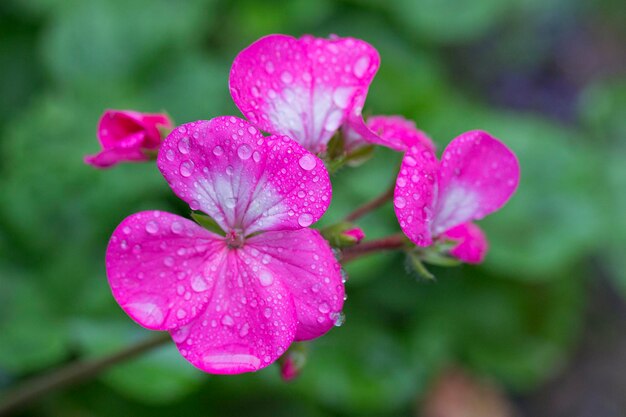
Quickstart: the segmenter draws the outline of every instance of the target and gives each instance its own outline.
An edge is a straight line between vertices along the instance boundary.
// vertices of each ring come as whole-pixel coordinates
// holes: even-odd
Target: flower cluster
[[[466,132],[449,143],[439,162],[433,142],[411,122],[399,116],[374,116],[365,122],[361,114],[367,93],[381,60],[373,46],[353,38],[322,39],[306,36],[299,39],[273,34],[259,40],[242,51],[234,60],[229,81],[232,98],[247,120],[227,115],[174,127],[166,116],[107,110],[98,128],[103,151],[85,161],[101,168],[123,161],[148,160],[158,149],[157,166],[176,195],[189,205],[194,221],[161,211],[141,212],[126,218],[114,231],[107,248],[106,261],[108,279],[116,301],[131,318],[147,329],[169,331],[183,357],[205,372],[230,374],[258,370],[278,360],[294,342],[317,338],[342,321],[341,313],[345,297],[343,273],[332,249],[358,245],[365,237],[361,229],[346,221],[319,231],[309,228],[327,211],[332,193],[327,164],[344,162],[377,144],[405,153],[394,190],[391,194],[401,230],[410,240],[400,246],[407,251],[441,242],[453,242],[445,254],[470,263],[481,262],[488,246],[484,234],[473,222],[502,207],[516,190],[520,169],[513,153],[491,135],[480,131]],[[295,373],[289,355],[283,365],[289,380]],[[164,140],[158,127],[172,130]]]

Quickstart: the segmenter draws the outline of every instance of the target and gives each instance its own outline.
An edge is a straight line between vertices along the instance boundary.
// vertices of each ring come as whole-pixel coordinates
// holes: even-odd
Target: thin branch
[[[164,333],[152,338],[149,338],[110,355],[97,359],[72,363],[44,375],[36,377],[26,382],[21,386],[3,395],[4,401],[0,406],[0,416],[5,416],[26,406],[40,397],[58,389],[79,383],[95,376],[101,372],[117,364],[130,359],[161,345],[170,340],[169,333]]]
[[[346,263],[363,256],[377,252],[401,249],[408,245],[406,239],[403,234],[396,234],[384,238],[363,242],[355,246],[343,250],[342,255],[341,262]]]

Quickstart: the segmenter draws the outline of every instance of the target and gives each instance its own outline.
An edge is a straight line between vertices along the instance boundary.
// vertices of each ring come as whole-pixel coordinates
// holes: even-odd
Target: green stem
[[[363,256],[377,252],[402,249],[407,246],[407,241],[403,234],[396,234],[384,238],[363,242],[352,247],[344,249],[342,253],[341,263],[346,263]]]
[[[0,406],[0,416],[6,416],[32,403],[41,397],[56,390],[88,380],[111,367],[139,355],[163,344],[167,341],[171,340],[168,333],[162,333],[155,337],[146,339],[125,348],[108,356],[96,359],[71,363],[44,375],[35,377],[12,391],[5,393],[3,402]]]

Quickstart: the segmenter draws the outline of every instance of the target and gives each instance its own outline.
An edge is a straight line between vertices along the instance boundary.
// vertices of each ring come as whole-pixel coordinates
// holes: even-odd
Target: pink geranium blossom
[[[134,111],[112,110],[106,110],[100,119],[97,132],[102,149],[98,154],[85,157],[85,162],[99,168],[105,168],[126,161],[143,161],[151,159],[147,152],[158,150],[162,140],[162,136],[159,128],[172,129],[172,124],[167,115],[142,113]]]
[[[328,244],[317,231],[307,228],[322,216],[330,203],[331,187],[323,162],[294,141],[284,136],[264,137],[253,125],[234,117],[219,117],[208,121],[199,121],[180,126],[169,135],[159,151],[158,166],[174,192],[194,210],[202,210],[218,224],[224,235],[214,233],[185,218],[159,211],[141,212],[126,218],[115,230],[108,246],[106,260],[109,282],[115,299],[129,316],[148,329],[169,331],[183,356],[195,366],[207,372],[225,374],[255,371],[272,363],[285,352],[292,342],[318,337],[329,330],[342,309],[344,294],[340,268]]]
[[[470,131],[454,139],[443,152],[442,159],[438,162],[433,150],[421,144],[412,145],[405,154],[396,183],[394,195],[395,211],[403,231],[411,241],[420,246],[430,246],[436,238],[442,237],[460,242],[451,251],[452,255],[466,262],[474,263],[481,262],[487,250],[487,242],[481,230],[470,221],[480,219],[502,207],[514,193],[519,181],[519,164],[514,154],[502,143],[484,131]]]
[[[333,35],[329,40],[305,36],[299,39],[284,35],[269,35],[258,40],[246,48],[235,58],[230,75],[230,90],[235,103],[245,116],[255,125],[265,131],[289,136],[314,153],[323,152],[331,137],[343,126],[374,142],[379,139],[364,124],[361,114],[369,87],[380,63],[379,55],[373,47],[364,41],[352,38],[340,38]]]

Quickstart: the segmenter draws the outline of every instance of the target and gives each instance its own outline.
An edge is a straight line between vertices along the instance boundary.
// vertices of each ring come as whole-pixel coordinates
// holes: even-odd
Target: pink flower
[[[442,237],[458,240],[459,244],[450,253],[465,262],[481,262],[487,250],[487,241],[478,227],[468,222],[480,219],[502,207],[514,193],[519,181],[520,169],[515,155],[502,143],[484,131],[470,131],[454,139],[444,151],[440,163],[432,150],[422,145],[413,145],[405,154],[397,180],[394,195],[394,207],[402,230],[411,241],[420,246],[430,246],[435,238]]]
[[[167,137],[159,152],[158,166],[174,192],[194,210],[201,210],[213,219],[224,232],[224,237],[212,232],[187,219],[169,213],[156,211],[137,213],[125,219],[114,232],[107,250],[107,272],[114,297],[124,311],[140,325],[153,330],[168,330],[183,356],[196,367],[210,373],[231,374],[258,370],[272,363],[285,352],[292,342],[316,338],[329,330],[342,309],[344,291],[340,268],[328,244],[318,231],[306,228],[322,216],[330,203],[331,185],[323,162],[288,137],[281,136],[264,137],[255,127],[236,117],[219,117],[208,121],[199,121],[179,126]]]
[[[376,142],[377,137],[365,127],[361,114],[369,86],[379,66],[380,60],[378,53],[371,45],[358,39],[333,37],[326,39],[305,36],[299,39],[284,35],[269,35],[258,40],[245,49],[235,58],[230,75],[230,90],[235,103],[242,112],[251,122],[264,131],[290,136],[311,152],[318,153],[324,151],[328,142],[338,129],[345,126]]]
[[[105,168],[126,161],[143,161],[151,159],[145,151],[157,151],[161,143],[162,137],[158,127],[171,129],[173,125],[166,114],[151,114],[132,111],[106,110],[100,119],[98,127],[98,138],[102,146],[102,150],[98,154],[85,157],[85,162],[99,168]]]

